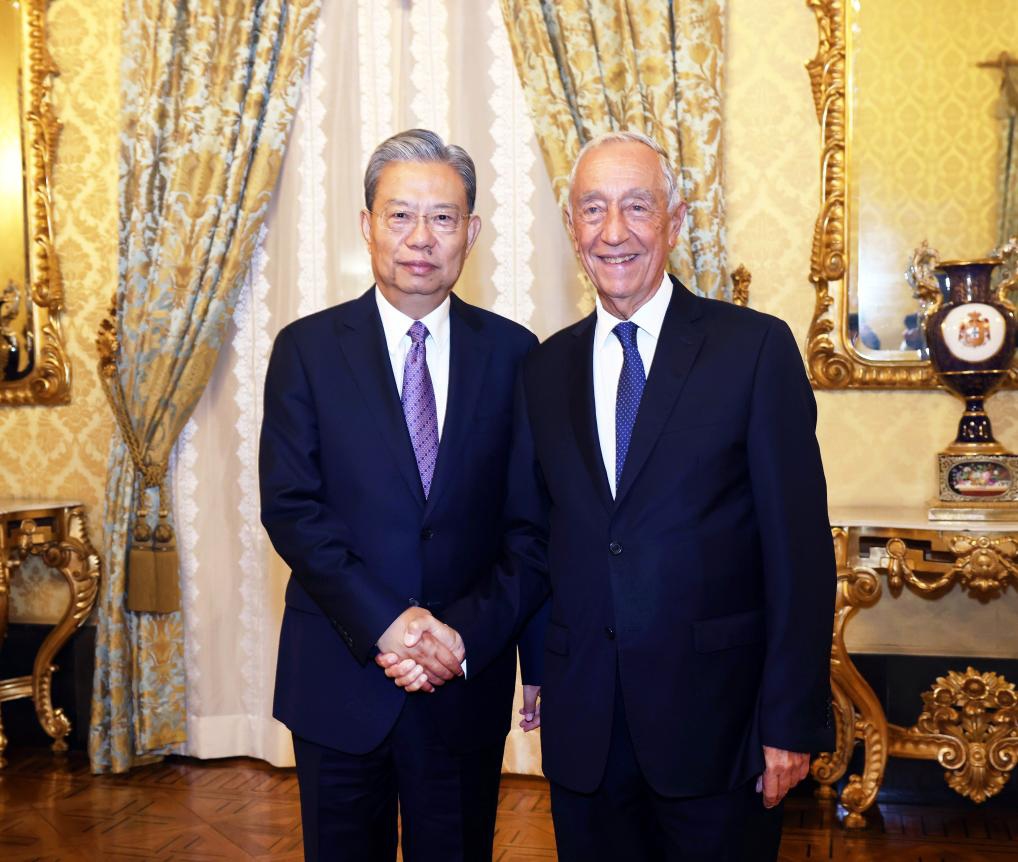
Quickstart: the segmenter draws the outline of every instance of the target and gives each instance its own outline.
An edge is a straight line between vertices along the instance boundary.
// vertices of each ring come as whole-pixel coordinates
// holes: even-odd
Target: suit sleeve
[[[260,442],[259,465],[262,522],[275,549],[291,569],[295,579],[314,600],[347,643],[357,660],[365,665],[373,655],[377,639],[405,608],[405,604],[370,573],[354,545],[349,527],[328,503],[321,471],[321,447],[315,399],[298,346],[290,329],[282,330],[274,343],[266,377],[264,411]]]
[[[548,496],[536,457],[522,376],[516,390],[506,502],[504,509],[503,550],[489,577],[470,593],[446,609],[443,619],[460,633],[464,641],[471,677],[475,676],[500,654],[533,616],[533,622],[522,636],[519,648],[523,678],[529,684],[539,684],[542,672],[543,644],[546,612],[538,612],[549,592],[547,554],[548,516]]]
[[[544,644],[550,611],[550,600],[545,600],[539,609],[534,613],[521,632],[517,645],[520,668],[521,680],[524,685],[542,685],[543,679]]]
[[[816,434],[816,403],[792,334],[784,322],[778,322],[766,333],[758,357],[752,393],[747,443],[750,476],[762,545],[765,586],[766,650],[760,701],[761,742],[765,745],[801,753],[829,749],[833,742],[830,711],[830,655],[836,583],[836,566],[827,511],[826,485]]]

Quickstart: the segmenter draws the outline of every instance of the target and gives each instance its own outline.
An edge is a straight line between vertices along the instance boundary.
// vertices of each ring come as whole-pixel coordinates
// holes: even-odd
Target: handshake
[[[375,661],[398,686],[409,692],[421,690],[430,692],[455,676],[464,676],[465,646],[458,632],[441,622],[425,609],[411,606],[399,616],[380,637],[377,644],[380,651]]]
[[[411,607],[401,614],[380,637],[377,644],[380,651],[374,660],[396,684],[410,693],[420,690],[431,692],[455,676],[463,676],[465,672],[465,646],[458,632],[437,619],[427,611],[418,607]],[[540,727],[540,685],[524,685],[520,726],[526,733]]]

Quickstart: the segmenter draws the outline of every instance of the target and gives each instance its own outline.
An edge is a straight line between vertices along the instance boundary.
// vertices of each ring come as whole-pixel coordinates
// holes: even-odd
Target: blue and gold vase
[[[1011,374],[1018,336],[1018,320],[1007,294],[1018,285],[1018,244],[1013,240],[991,258],[963,261],[940,261],[937,252],[924,243],[914,254],[907,276],[920,303],[931,363],[941,383],[964,400],[965,406],[954,441],[938,455],[939,498],[933,510],[930,517],[992,517],[991,510],[1010,510],[1009,517],[1018,516],[1018,457],[1008,452],[994,437],[984,402]],[[994,286],[994,273],[1002,266],[999,282]]]

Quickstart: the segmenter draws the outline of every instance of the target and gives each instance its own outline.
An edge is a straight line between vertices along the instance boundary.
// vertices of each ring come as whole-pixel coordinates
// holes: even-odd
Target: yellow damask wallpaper
[[[115,0],[54,0],[49,9],[50,49],[61,74],[53,88],[56,114],[63,125],[55,170],[54,202],[57,246],[65,287],[64,333],[72,365],[72,399],[70,405],[55,407],[22,407],[0,409],[0,497],[29,496],[82,500],[88,507],[93,545],[101,548],[101,505],[112,420],[95,371],[94,337],[117,280],[117,136],[120,3]],[[32,560],[12,583],[11,620],[48,621],[56,618],[67,599],[65,582]]]

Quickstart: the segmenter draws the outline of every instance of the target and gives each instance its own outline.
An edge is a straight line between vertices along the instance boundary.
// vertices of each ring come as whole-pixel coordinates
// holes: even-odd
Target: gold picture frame
[[[0,301],[0,406],[64,404],[70,401],[70,366],[60,325],[60,313],[63,307],[63,286],[54,240],[52,176],[60,127],[52,105],[52,79],[59,74],[47,47],[46,0],[1,0],[5,23],[17,37],[17,64],[4,70],[16,78],[0,85],[8,89],[4,99],[18,102],[18,112],[2,112],[19,125],[17,129],[0,129],[8,139],[20,141],[22,219],[16,223],[24,237],[24,261],[17,260],[19,245],[14,245],[0,258]],[[15,200],[4,203],[17,208]],[[17,159],[16,149],[9,157]]]

